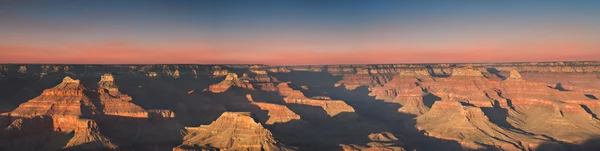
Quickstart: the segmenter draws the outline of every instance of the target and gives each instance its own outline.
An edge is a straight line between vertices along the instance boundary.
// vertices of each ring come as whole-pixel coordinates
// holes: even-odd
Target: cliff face
[[[0,65],[0,150],[256,150],[513,150],[542,150],[550,148],[557,150],[599,150],[590,146],[600,134],[600,121],[597,116],[600,112],[600,62],[543,62],[538,63],[458,64],[348,65],[294,66],[234,65]]]

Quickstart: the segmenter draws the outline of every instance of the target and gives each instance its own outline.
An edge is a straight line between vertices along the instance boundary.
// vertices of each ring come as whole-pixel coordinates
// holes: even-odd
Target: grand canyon
[[[571,62],[477,63],[447,64],[398,64],[283,66],[234,64],[214,65],[171,64],[167,65],[70,65],[48,64],[0,64],[0,150],[12,151],[65,150],[105,150],[194,151],[215,150],[290,151],[294,150],[397,151],[430,150],[600,150],[600,121],[597,116],[600,112],[600,61],[578,61]]]
[[[396,0],[86,0],[0,0],[0,151],[600,151],[600,0],[486,1],[477,0],[437,1]]]

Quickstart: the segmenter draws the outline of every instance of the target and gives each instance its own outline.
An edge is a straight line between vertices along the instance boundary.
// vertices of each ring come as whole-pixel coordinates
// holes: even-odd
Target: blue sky
[[[75,1],[58,0],[54,1],[0,1],[0,31],[4,36],[0,37],[0,59],[12,63],[239,63],[296,64],[365,63],[477,62],[542,61],[567,60],[589,60],[600,57],[600,1],[403,1],[366,1],[344,0],[318,1],[205,1]],[[107,52],[122,53],[119,57],[104,54]]]

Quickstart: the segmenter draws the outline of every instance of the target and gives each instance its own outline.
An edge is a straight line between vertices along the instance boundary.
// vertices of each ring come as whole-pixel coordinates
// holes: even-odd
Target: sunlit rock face
[[[133,117],[138,117],[142,118],[144,117],[148,117],[148,113],[144,109],[137,105],[129,101],[133,99],[129,96],[120,92],[115,82],[112,74],[103,74],[101,79],[98,83],[99,87],[98,91],[100,95],[99,97],[102,108],[101,112],[106,115],[122,116]]]
[[[600,112],[600,62],[542,62],[536,63],[355,65],[291,66],[244,65],[0,65],[0,150],[231,150],[527,150],[600,150],[594,147],[600,134],[600,122],[597,116]]]
[[[92,114],[95,107],[88,97],[84,95],[85,88],[81,85],[79,80],[75,80],[70,77],[65,77],[61,83],[52,88],[44,90],[41,95],[20,105],[15,110],[10,113],[13,116],[34,116],[47,114],[58,115],[81,116],[85,114]],[[86,113],[86,108],[88,112]]]
[[[219,83],[212,85],[209,87],[209,91],[216,93],[220,93],[225,91],[229,89],[231,87],[237,87],[249,89],[254,89],[252,85],[250,84],[248,79],[247,76],[244,76],[240,78],[238,78],[238,75],[234,73],[228,73],[225,79]]]
[[[225,112],[216,120],[209,125],[203,125],[199,127],[194,127],[188,128],[188,134],[185,136],[183,144],[173,150],[188,150],[193,149],[200,150],[210,148],[215,148],[233,150],[240,150],[259,151],[263,150],[280,151],[291,150],[282,144],[278,143],[276,139],[273,138],[271,132],[255,121],[248,112]]]

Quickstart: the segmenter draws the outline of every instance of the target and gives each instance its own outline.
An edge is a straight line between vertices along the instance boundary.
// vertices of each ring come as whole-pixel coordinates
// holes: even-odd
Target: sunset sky
[[[512,62],[537,61],[600,60],[600,0],[580,1],[510,1],[407,1],[393,0],[387,1],[321,0],[250,1],[246,0],[232,1],[172,1],[146,0],[142,1],[42,0],[11,1],[0,1],[0,63],[15,63],[122,64],[153,63],[218,64],[237,64],[241,63],[287,65],[306,64],[444,63],[451,62]]]

